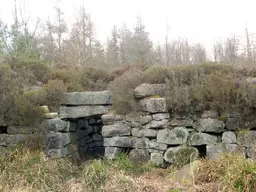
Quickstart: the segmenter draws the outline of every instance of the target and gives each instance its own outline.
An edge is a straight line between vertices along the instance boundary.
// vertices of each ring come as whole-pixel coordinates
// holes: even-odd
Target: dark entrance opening
[[[77,145],[79,154],[82,161],[98,158],[103,157],[104,155],[103,138],[101,133],[103,124],[102,125],[101,115],[94,115],[96,116],[92,116],[84,118],[76,119],[71,121],[72,127],[74,127],[74,129],[76,133],[77,141]]]
[[[206,145],[201,145],[203,146],[196,146],[197,150],[198,149],[200,159],[201,158],[205,158],[206,156]]]

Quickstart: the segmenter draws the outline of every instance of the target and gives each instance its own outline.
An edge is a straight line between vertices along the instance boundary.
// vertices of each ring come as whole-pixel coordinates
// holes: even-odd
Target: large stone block
[[[176,127],[171,130],[167,129],[160,130],[157,135],[157,142],[162,143],[164,143],[170,145],[176,145],[185,144],[187,142],[188,134],[189,134],[186,128],[180,127]]]
[[[240,146],[248,147],[255,146],[256,146],[256,139],[255,141],[256,135],[256,131],[249,131],[245,130],[243,131],[239,131],[237,137],[237,141]]]
[[[95,115],[101,115],[107,112],[108,111],[110,107],[108,106],[97,105],[95,106],[72,106],[68,107],[64,106],[60,107],[60,112],[59,117],[62,119],[71,119],[87,117]]]
[[[141,100],[140,103],[144,111],[152,113],[168,112],[167,111],[167,106],[166,99],[164,98],[148,98]]]
[[[89,92],[89,91],[87,92],[77,92],[67,93],[64,97],[62,104],[65,105],[104,105],[111,105],[112,103],[112,92],[108,91],[95,91]]]
[[[164,95],[166,88],[166,84],[148,84],[144,83],[135,88],[134,92],[134,96],[137,98],[142,98],[156,95],[163,96],[164,96]]]
[[[12,134],[14,135],[9,135],[8,140],[8,146],[14,146],[22,142],[28,141],[31,136],[33,135],[31,134]]]
[[[8,134],[31,134],[35,132],[36,130],[36,129],[40,129],[32,126],[8,126],[7,131]],[[40,130],[37,130],[37,132],[38,131]]]
[[[140,121],[141,125],[143,125],[149,123],[151,120],[152,122],[152,116],[150,115],[146,115],[144,116],[140,116]]]
[[[152,129],[147,129],[141,128],[143,129],[139,128],[133,128],[132,131],[132,136],[137,137],[144,137],[151,138],[156,137],[157,133],[157,131]]]
[[[56,132],[54,133],[49,133],[47,136],[47,148],[50,149],[60,149],[67,145],[71,142],[71,138],[72,138],[70,134],[71,133],[64,133]]]
[[[256,160],[256,145],[246,148],[246,153],[248,157],[254,160]]]
[[[208,145],[206,147],[206,157],[209,159],[215,160],[220,158],[224,153],[240,153],[244,155],[245,155],[245,153],[244,148],[239,148],[237,144],[232,144],[220,143],[216,143],[218,144]]]
[[[148,144],[149,149],[153,149],[161,151],[163,151],[167,150],[167,146],[169,145],[163,143],[159,143],[155,141],[149,141]]]
[[[8,143],[10,135],[6,134],[0,134],[0,146],[8,146],[9,142]]]
[[[235,135],[235,133],[231,131],[226,131],[228,132],[224,132],[222,136],[222,142],[224,143],[233,144],[237,143],[236,133]]]
[[[151,153],[150,158],[150,163],[151,163],[156,166],[160,167],[164,165],[164,159],[163,154],[159,153]]]
[[[104,154],[105,158],[109,159],[110,160],[116,159],[121,152],[122,151],[121,148],[115,147],[107,147],[105,148],[105,152]]]
[[[102,128],[102,136],[105,137],[122,136],[129,136],[131,133],[131,128],[129,124],[128,123],[124,123],[120,122],[121,123],[116,123],[112,125],[104,125]]]
[[[101,117],[103,124],[107,125],[115,123],[117,121],[122,121],[125,117],[126,116],[115,114],[109,113],[107,114],[101,116]]]
[[[199,154],[198,150],[196,148],[192,147],[173,147],[175,148],[170,148],[165,152],[164,157],[165,161],[169,163],[174,163],[180,165],[178,166],[183,166],[191,162],[196,160],[198,158]]]
[[[168,113],[156,113],[158,114],[154,114],[152,115],[153,119],[159,121],[159,120],[168,119],[170,118],[170,114]]]
[[[198,123],[197,130],[201,132],[205,132],[218,133],[224,132],[225,126],[224,122],[217,119],[214,119],[209,118],[205,119],[200,119]]]
[[[147,163],[149,161],[150,157],[149,152],[148,153],[147,149],[133,149],[129,154],[129,158],[132,162],[137,163]]]
[[[173,127],[187,127],[191,128],[194,127],[194,123],[193,119],[189,118],[181,119],[176,118],[172,119],[169,123],[169,125],[171,125]]]
[[[48,131],[61,132],[66,132],[70,131],[70,122],[68,121],[64,121],[59,118],[56,118],[52,119],[44,120],[43,125],[44,126],[46,127]]]
[[[105,147],[116,147],[131,148],[135,145],[134,144],[133,138],[129,137],[112,137],[110,138],[105,138],[103,139],[103,143]]]
[[[153,129],[166,128],[168,125],[168,119],[164,119],[160,121],[153,120],[149,123],[143,126],[145,129]]]
[[[191,144],[189,145],[196,146],[207,145],[216,143],[218,139],[217,136],[211,135],[204,133],[196,133],[192,135],[189,142]]]
[[[142,149],[146,149],[149,148],[148,143],[149,143],[149,139],[147,138],[139,138],[133,137],[132,140],[132,148]]]

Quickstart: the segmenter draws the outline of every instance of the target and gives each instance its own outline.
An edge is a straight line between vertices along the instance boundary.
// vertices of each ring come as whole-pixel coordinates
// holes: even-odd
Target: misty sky
[[[121,26],[124,22],[131,30],[135,25],[137,15],[141,17],[149,32],[151,37],[155,43],[163,43],[166,33],[167,19],[170,27],[170,38],[187,37],[190,42],[200,42],[206,45],[208,49],[215,40],[227,37],[233,34],[243,36],[246,25],[251,33],[256,33],[256,0],[83,0],[17,0],[18,4],[21,8],[26,10],[26,13],[32,17],[39,17],[45,21],[48,17],[53,18],[54,12],[54,6],[59,6],[64,11],[66,20],[70,23],[74,20],[75,12],[83,2],[87,11],[91,13],[92,19],[95,25],[97,38],[106,43],[107,36],[109,36],[113,25],[117,25]],[[13,0],[0,0],[0,17],[5,21],[12,22]]]

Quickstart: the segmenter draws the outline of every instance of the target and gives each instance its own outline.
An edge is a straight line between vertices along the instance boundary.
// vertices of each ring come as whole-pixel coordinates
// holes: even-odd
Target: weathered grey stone
[[[256,139],[255,141],[256,135],[256,131],[251,131],[245,130],[243,131],[239,131],[237,137],[237,141],[240,146],[248,147],[255,146],[256,144]]]
[[[149,138],[156,137],[157,133],[157,131],[152,129],[145,129],[141,128],[143,129],[137,128],[133,128],[132,131],[132,136],[137,137],[147,137]]]
[[[141,99],[140,103],[144,111],[152,113],[167,112],[167,106],[166,99],[164,98],[147,98],[142,100]]]
[[[8,134],[31,134],[36,131],[36,128],[31,126],[8,126],[7,131]]]
[[[256,160],[256,145],[254,145],[254,146],[246,148],[246,153],[248,157],[254,160]]]
[[[153,119],[159,121],[157,120],[169,119],[170,118],[170,114],[168,113],[156,113],[158,114],[154,114],[152,115]]]
[[[45,118],[47,119],[51,119],[58,118],[58,113],[56,112],[53,112],[49,113],[45,113]]]
[[[0,146],[8,146],[8,143],[10,142],[8,142],[10,135],[6,134],[0,134]]]
[[[168,119],[164,119],[160,121],[153,120],[149,123],[145,125],[144,126],[145,129],[151,129],[162,128],[166,128],[168,123]]]
[[[187,142],[188,134],[188,130],[187,132],[186,128],[180,127],[176,127],[171,130],[168,129],[160,130],[157,135],[157,142],[161,143],[165,143],[169,145],[176,145],[185,144]]]
[[[195,146],[207,145],[216,143],[218,139],[217,136],[210,135],[205,133],[196,133],[192,135],[190,139],[190,145]]]
[[[116,147],[131,148],[135,145],[134,144],[133,138],[129,137],[113,137],[109,138],[104,138],[103,141],[105,147]]]
[[[116,121],[120,121],[124,120],[125,116],[111,113],[107,113],[109,114],[102,115],[101,117],[103,124],[107,125],[115,123]]]
[[[104,154],[105,158],[109,159],[110,160],[116,159],[121,152],[122,151],[121,148],[115,147],[107,147],[105,148],[105,152]]]
[[[101,135],[98,133],[97,133],[93,135],[92,138],[93,141],[102,141],[103,139],[102,135]]]
[[[13,135],[9,135],[8,140],[8,146],[13,146],[18,144],[22,142],[28,141],[30,136],[32,135],[30,134],[31,135],[27,134],[15,134]]]
[[[87,91],[89,92],[77,92],[67,93],[64,97],[63,101],[62,102],[63,105],[102,105],[111,105],[112,103],[112,92],[108,91],[91,91],[93,92]]]
[[[135,88],[134,93],[135,98],[140,98],[152,96],[156,95],[163,96],[164,96],[164,95],[166,88],[166,84],[148,84],[144,83]]]
[[[208,111],[203,111],[203,113],[201,117],[202,118],[211,118],[215,119],[219,117],[219,113],[217,111],[213,110],[206,110]]]
[[[142,128],[143,126],[138,122],[129,122],[131,123],[131,127],[134,128]]]
[[[161,143],[159,143],[155,141],[149,141],[148,144],[149,149],[153,149],[163,151],[167,150],[167,144]]]
[[[41,109],[43,113],[50,113],[50,111],[48,107],[49,106],[43,105],[45,106],[40,106],[40,110]]]
[[[65,157],[69,154],[67,149],[66,148],[62,148],[60,149],[49,149],[47,152],[47,156],[52,157]]]
[[[219,133],[224,132],[225,126],[224,122],[216,119],[206,118],[208,119],[200,119],[198,123],[197,130],[202,132],[206,132]]]
[[[140,120],[141,113],[137,112],[133,112],[128,114],[125,116],[126,121],[131,122],[139,122]]]
[[[131,134],[131,128],[129,124],[127,123],[123,123],[119,122],[112,125],[104,125],[102,128],[102,136],[105,137],[122,136],[127,136]]]
[[[150,157],[150,161],[152,164],[160,167],[164,165],[164,159],[163,154],[159,153],[151,153]]]
[[[70,131],[70,122],[68,121],[64,121],[59,118],[54,118],[56,119],[51,119],[43,121],[45,122],[44,125],[47,126],[48,131],[61,132],[66,132]]]
[[[173,127],[193,127],[194,125],[193,119],[189,118],[183,119],[177,119],[175,118],[171,120],[169,124],[170,125]]]
[[[136,148],[140,149],[149,148],[148,146],[149,140],[148,138],[139,138],[133,137],[132,140],[132,148]]]
[[[228,132],[224,132],[222,136],[222,142],[224,143],[233,144],[237,143],[237,141],[235,133],[231,131],[226,131]]]
[[[216,143],[218,144],[208,145],[206,147],[206,157],[209,159],[215,160],[220,158],[222,154],[227,153],[244,153],[244,151],[241,151],[237,144],[232,144],[220,143]]]
[[[149,152],[145,149],[133,149],[129,154],[129,158],[132,162],[139,163],[147,163],[149,161],[150,157]]]
[[[143,125],[148,123],[152,120],[152,116],[151,115],[147,115],[145,116],[141,116],[140,119],[140,123]]]
[[[6,127],[7,125],[4,119],[0,117],[0,127]]]
[[[225,122],[227,130],[238,130],[239,126],[239,122],[238,118],[230,117],[231,118],[227,118],[226,122]]]
[[[93,132],[101,132],[102,131],[102,127],[97,125],[93,125]]]
[[[164,157],[165,161],[169,163],[174,163],[180,165],[178,166],[183,166],[191,162],[196,160],[198,158],[199,154],[198,150],[196,148],[192,147],[173,147],[175,148],[170,148],[165,152]]]
[[[49,133],[47,136],[47,148],[50,149],[59,149],[63,148],[66,144],[67,146],[71,141],[71,137],[70,133],[65,133],[55,132],[53,133]]]
[[[59,115],[61,119],[73,119],[77,118],[88,117],[94,115],[100,115],[106,113],[109,109],[111,107],[107,106],[96,105],[94,106],[74,106],[68,107],[64,106],[60,107],[60,113]]]

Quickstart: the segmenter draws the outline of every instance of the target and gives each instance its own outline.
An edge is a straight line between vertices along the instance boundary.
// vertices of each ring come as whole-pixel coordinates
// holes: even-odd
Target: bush
[[[205,160],[201,162],[198,171],[194,172],[195,178],[195,184],[199,186],[199,185],[209,183],[216,183],[219,187],[219,191],[234,191],[243,192],[248,191],[248,192],[252,191],[256,191],[256,163],[252,161],[249,161],[238,155],[230,154],[226,154],[220,159],[215,161]]]
[[[134,94],[133,92],[135,88],[144,82],[144,75],[142,71],[132,70],[130,70],[114,80],[109,86],[109,89],[113,91],[113,109],[118,113],[123,114],[128,113],[131,111],[136,111],[138,110],[138,106],[136,101],[134,98]]]
[[[63,99],[64,95],[67,91],[67,89],[63,81],[59,80],[49,80],[48,83],[43,86],[41,92],[41,96],[43,99],[43,104],[49,105],[48,106],[51,111],[52,110],[57,110],[59,107]]]

